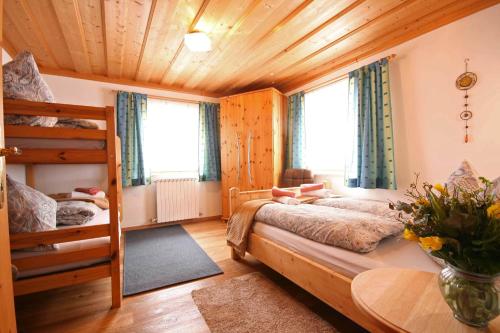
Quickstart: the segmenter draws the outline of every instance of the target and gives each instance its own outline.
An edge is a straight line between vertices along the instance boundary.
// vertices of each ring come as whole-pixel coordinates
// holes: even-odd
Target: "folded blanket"
[[[247,247],[249,234],[253,225],[255,213],[263,206],[273,202],[270,200],[262,199],[260,200],[253,200],[245,202],[237,208],[228,221],[227,228],[227,244],[232,247],[240,257],[244,258]],[[275,205],[279,207],[284,205]]]
[[[92,203],[80,201],[63,201],[57,203],[57,208],[56,219],[58,225],[79,225],[84,224],[88,222],[100,211],[99,207]]]
[[[83,119],[66,118],[64,117],[58,119],[56,125],[55,123],[55,127],[65,128],[69,128],[94,129],[98,129],[98,125],[95,122]]]
[[[255,220],[286,230],[308,239],[321,243],[359,252],[369,252],[375,249],[381,240],[390,236],[400,234],[403,230],[403,224],[395,220],[363,212],[313,205],[280,205],[276,204],[261,206],[255,214]]]

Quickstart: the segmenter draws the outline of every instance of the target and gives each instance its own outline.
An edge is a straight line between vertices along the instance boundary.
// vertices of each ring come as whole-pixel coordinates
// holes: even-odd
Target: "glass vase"
[[[448,264],[441,272],[439,276],[439,286],[442,294],[445,300],[452,310],[456,319],[468,325],[476,327],[486,327],[490,321],[497,317],[500,313],[499,302],[500,279],[499,276],[491,276],[467,272]]]

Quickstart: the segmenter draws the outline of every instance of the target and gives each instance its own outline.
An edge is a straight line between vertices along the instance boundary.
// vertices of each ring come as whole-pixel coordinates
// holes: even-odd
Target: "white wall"
[[[93,106],[102,106],[115,105],[116,90],[132,91],[154,95],[213,102],[218,102],[218,99],[181,93],[150,89],[93,81],[48,75],[43,74],[44,78],[52,91],[57,102]],[[68,192],[76,186],[99,186],[106,188],[106,167],[99,165],[44,165],[35,167],[36,188],[45,193]],[[123,226],[130,226],[150,223],[152,218],[156,217],[155,184],[147,186],[138,186],[124,189],[123,203],[124,207],[124,217]],[[202,182],[200,186],[200,214],[204,217],[221,215],[221,193],[219,182]],[[24,182],[24,174],[22,166],[8,166],[8,173]],[[4,51],[3,58],[4,63],[11,59]]]
[[[393,53],[397,55],[390,65],[391,87],[395,144],[395,156],[398,187],[399,191],[353,189],[348,189],[342,186],[342,179],[332,177],[331,182],[339,192],[364,197],[386,199],[395,199],[407,188],[415,172],[419,172],[422,179],[431,182],[444,182],[452,171],[465,159],[469,160],[480,174],[491,179],[500,176],[500,4],[487,9],[431,32],[351,66],[330,74],[322,79],[311,83],[290,93],[305,89],[325,80],[337,77],[375,60]],[[464,143],[464,124],[459,118],[459,114],[463,107],[463,93],[455,88],[455,78],[464,71],[464,58],[470,58],[469,70],[477,73],[478,81],[475,87],[469,91],[471,109],[474,113],[470,126],[471,141],[467,144]]]

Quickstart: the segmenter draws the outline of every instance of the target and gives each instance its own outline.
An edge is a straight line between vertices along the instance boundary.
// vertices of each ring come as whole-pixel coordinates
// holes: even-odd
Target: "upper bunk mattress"
[[[380,267],[394,267],[409,268],[436,273],[440,271],[441,267],[437,264],[419,247],[417,243],[408,241],[398,236],[387,238],[381,241],[375,250],[367,253],[358,253],[337,247],[316,242],[293,233],[273,226],[265,223],[256,221],[253,227],[254,233],[290,250],[344,275],[352,278],[358,274],[364,271]]]
[[[58,249],[51,251],[31,251],[19,250],[11,251],[12,260],[30,257],[43,256],[53,252],[60,253],[64,253],[82,250],[92,249],[110,243],[110,237],[102,237],[56,244]],[[109,261],[109,258],[100,258],[66,264],[29,270],[19,270],[18,278],[23,278],[58,272],[91,266],[103,262]],[[83,225],[75,226],[61,226],[57,229],[64,229],[85,226],[89,226],[109,223],[109,210],[102,210],[95,215],[92,220]]]

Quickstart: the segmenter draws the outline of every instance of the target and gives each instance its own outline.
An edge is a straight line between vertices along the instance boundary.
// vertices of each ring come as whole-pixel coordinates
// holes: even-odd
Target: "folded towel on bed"
[[[56,219],[58,225],[79,225],[84,224],[90,221],[101,209],[93,203],[81,201],[63,201],[61,202],[57,202],[57,210]]]
[[[75,188],[74,191],[77,192],[83,193],[95,196],[97,194],[100,192],[101,192],[105,193],[97,187],[90,187],[86,188],[80,187],[79,188]]]

